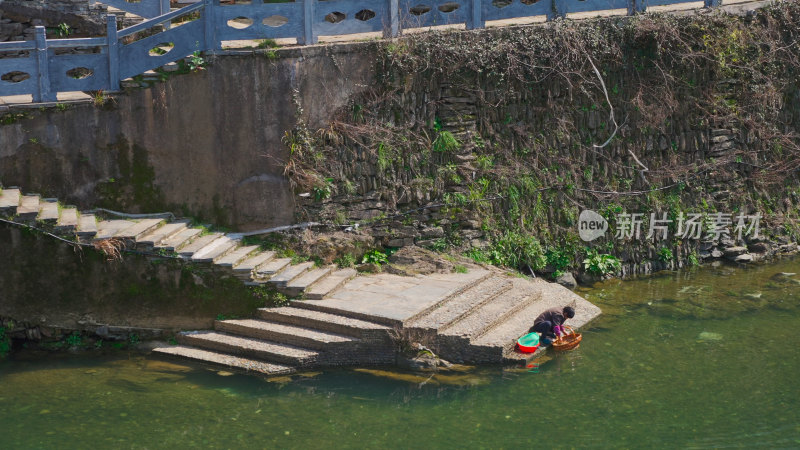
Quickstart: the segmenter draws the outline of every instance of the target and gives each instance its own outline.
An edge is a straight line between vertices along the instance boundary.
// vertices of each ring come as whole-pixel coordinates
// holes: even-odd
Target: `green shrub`
[[[477,248],[471,248],[465,252],[464,255],[472,259],[476,262],[486,264],[490,263],[490,260],[487,254],[484,250]]]
[[[605,275],[616,271],[621,268],[621,263],[619,259],[612,255],[608,254],[599,254],[595,249],[587,249],[586,257],[583,262],[585,270],[591,274],[600,275]]]
[[[267,284],[265,285],[258,286],[250,288],[253,296],[262,300],[263,300],[266,307],[273,307],[285,305],[289,303],[289,299],[283,294],[278,292],[272,285]]]
[[[333,261],[338,267],[343,268],[352,267],[355,265],[356,261],[355,257],[351,253],[347,253]]]
[[[672,251],[668,248],[666,247],[662,247],[657,252],[659,260],[660,260],[665,263],[670,261],[673,259],[673,255]]]
[[[273,39],[263,39],[257,44],[257,48],[260,49],[264,49],[277,48],[278,46],[277,42]]]
[[[507,231],[494,240],[488,252],[489,261],[493,264],[510,267],[520,270],[528,269],[532,271],[538,271],[544,268],[547,263],[547,261],[542,248],[538,241],[535,237],[515,231]]]
[[[695,267],[699,265],[699,260],[697,254],[693,251],[692,253],[688,255],[688,265],[691,267]]]
[[[380,265],[388,263],[388,257],[386,253],[379,250],[375,249],[366,253],[363,257],[361,263],[364,264],[375,264]]]
[[[548,265],[552,267],[557,273],[561,273],[572,264],[572,259],[569,251],[562,248],[549,248],[545,254]]]
[[[70,347],[79,347],[83,345],[82,337],[79,333],[75,332],[66,337],[65,341],[67,346]]]
[[[320,186],[316,186],[312,188],[312,193],[315,201],[318,202],[330,198],[332,192],[331,183],[326,180],[327,182]]]
[[[432,147],[432,151],[437,152],[453,152],[457,150],[461,147],[461,144],[455,137],[451,132],[444,130],[438,132],[437,136],[433,142]]]

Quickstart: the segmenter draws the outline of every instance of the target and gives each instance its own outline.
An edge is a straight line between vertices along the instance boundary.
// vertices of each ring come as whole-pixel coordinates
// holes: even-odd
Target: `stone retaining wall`
[[[34,26],[43,26],[52,29],[50,33],[54,37],[59,36],[57,28],[63,24],[69,27],[67,31],[71,37],[97,36],[105,35],[105,17],[107,13],[107,7],[99,3],[91,4],[89,0],[6,0],[0,3],[0,42],[13,41],[33,40]]]

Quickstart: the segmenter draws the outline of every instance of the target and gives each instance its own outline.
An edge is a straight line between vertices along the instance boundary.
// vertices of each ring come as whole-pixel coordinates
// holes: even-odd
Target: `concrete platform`
[[[351,280],[323,301],[296,301],[292,305],[332,313],[342,313],[351,317],[360,318],[390,325],[401,325],[405,321],[434,306],[447,297],[457,294],[490,275],[489,271],[482,269],[474,269],[464,274],[434,274],[423,276],[407,277],[389,274],[381,274],[357,277]]]

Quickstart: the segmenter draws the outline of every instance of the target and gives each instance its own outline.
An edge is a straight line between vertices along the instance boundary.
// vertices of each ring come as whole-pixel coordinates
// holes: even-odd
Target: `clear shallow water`
[[[586,332],[579,350],[544,358],[537,367],[512,370],[492,368],[434,378],[398,373],[395,379],[364,372],[338,370],[270,380],[252,376],[222,374],[204,368],[137,356],[24,357],[0,363],[0,448],[83,448],[100,445],[121,448],[324,448],[417,448],[612,447],[643,448],[800,447],[800,335],[800,310],[797,306],[800,284],[790,280],[770,280],[776,272],[800,272],[800,262],[786,261],[747,270],[721,268],[669,274],[623,283],[614,280],[581,293],[606,311]]]

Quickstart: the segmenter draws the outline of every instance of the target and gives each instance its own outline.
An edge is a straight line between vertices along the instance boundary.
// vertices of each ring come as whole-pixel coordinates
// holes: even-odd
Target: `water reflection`
[[[0,363],[0,414],[4,448],[83,448],[92,444],[127,448],[202,447],[206,448],[391,447],[425,448],[538,446],[621,447],[711,447],[742,446],[797,447],[800,443],[800,392],[796,378],[800,365],[798,352],[800,319],[796,297],[800,289],[795,275],[775,275],[800,272],[800,263],[784,261],[747,270],[726,268],[664,274],[630,282],[608,281],[581,293],[604,309],[604,315],[585,329],[581,348],[564,354],[547,354],[532,367],[505,368],[493,367],[437,374],[412,373],[383,368],[320,371],[268,378],[134,355],[47,357],[32,355]]]

